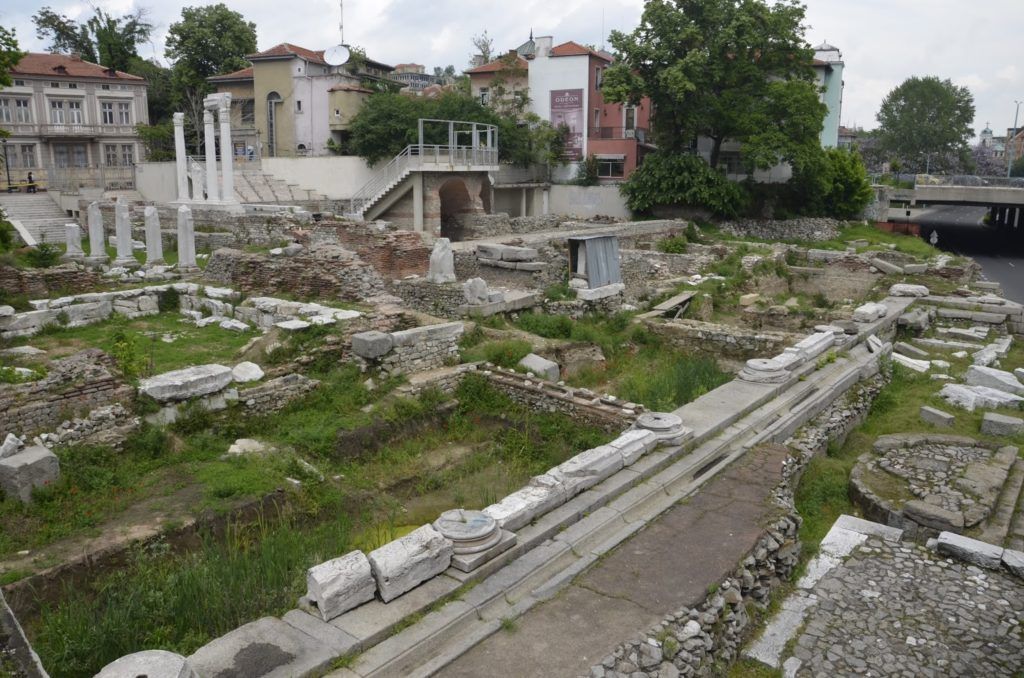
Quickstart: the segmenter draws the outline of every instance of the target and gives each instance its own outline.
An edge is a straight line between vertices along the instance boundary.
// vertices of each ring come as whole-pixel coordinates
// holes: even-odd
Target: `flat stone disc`
[[[434,526],[442,535],[453,542],[454,553],[458,555],[477,553],[485,550],[497,544],[501,538],[501,531],[497,523],[493,518],[482,512],[462,509],[455,509],[444,512],[435,522]]]
[[[683,424],[682,419],[676,415],[671,413],[648,412],[639,416],[636,423],[637,427],[657,432],[677,430],[681,428]]]

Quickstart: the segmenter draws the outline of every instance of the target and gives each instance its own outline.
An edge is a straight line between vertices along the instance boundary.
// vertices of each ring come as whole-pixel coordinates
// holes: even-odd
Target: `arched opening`
[[[281,103],[282,97],[275,90],[267,94],[267,126],[268,130],[267,141],[267,155],[270,157],[276,157],[276,106]]]
[[[472,211],[472,202],[468,188],[462,179],[453,178],[445,182],[439,189],[441,220],[441,236],[456,241],[461,239],[462,231],[461,216]]]

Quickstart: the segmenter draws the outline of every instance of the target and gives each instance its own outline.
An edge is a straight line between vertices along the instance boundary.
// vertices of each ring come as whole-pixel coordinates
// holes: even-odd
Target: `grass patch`
[[[489,362],[504,368],[512,369],[518,365],[519,361],[532,351],[530,343],[524,340],[501,340],[497,341],[487,341],[462,349],[462,362]]]

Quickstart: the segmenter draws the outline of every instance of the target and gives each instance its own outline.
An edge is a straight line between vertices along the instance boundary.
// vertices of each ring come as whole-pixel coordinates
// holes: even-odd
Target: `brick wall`
[[[50,363],[50,371],[44,379],[34,382],[0,385],[0,439],[11,433],[22,435],[53,430],[63,422],[76,416],[83,416],[94,409],[118,402],[126,402],[133,396],[134,390],[114,374],[113,360],[99,349],[90,349]]]
[[[382,230],[373,226],[351,222],[330,222],[314,227],[308,240],[322,238],[326,233],[333,237],[334,241],[346,248],[357,253],[362,260],[370,264],[385,278],[401,278],[411,275],[426,275],[429,268],[430,247],[425,244],[420,234],[411,231],[390,229]]]
[[[53,268],[23,270],[7,266],[0,266],[0,290],[10,296],[25,295],[31,298],[43,298],[60,294],[79,292],[100,285],[103,279],[95,272],[75,264],[64,264]]]

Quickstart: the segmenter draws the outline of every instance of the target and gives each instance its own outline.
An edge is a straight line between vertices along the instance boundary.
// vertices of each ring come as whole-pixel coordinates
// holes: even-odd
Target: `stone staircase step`
[[[1024,483],[1024,461],[1018,459],[1012,466],[991,514],[985,522],[978,539],[992,544],[1003,545],[1010,533],[1011,526]]]
[[[1007,548],[1024,552],[1024,460],[1018,459],[1012,468],[1006,485],[1003,492],[1008,495],[1007,490],[1016,483],[1015,502],[1010,502],[1009,497],[1005,498],[1008,509],[1004,509],[1004,497],[1000,498],[996,513],[1008,510],[1010,515],[1007,524],[1007,530],[1002,543]]]

